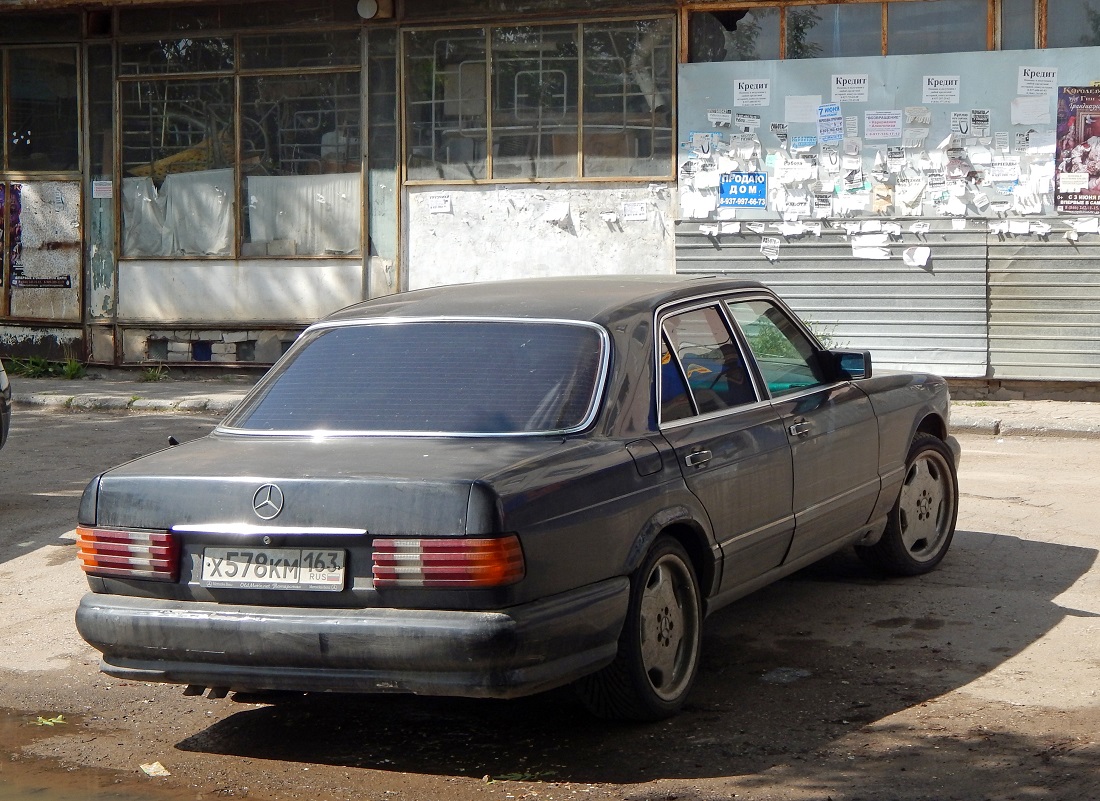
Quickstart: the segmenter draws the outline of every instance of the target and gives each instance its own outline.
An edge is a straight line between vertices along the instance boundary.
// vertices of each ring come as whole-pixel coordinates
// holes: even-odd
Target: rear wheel
[[[863,560],[882,570],[899,575],[919,575],[932,570],[945,556],[954,534],[958,510],[958,482],[953,456],[941,439],[919,432],[914,439],[907,458],[905,475],[899,495],[890,513],[884,534],[876,545],[856,548],[857,552]]]
[[[675,714],[682,706],[696,675],[701,644],[702,615],[696,574],[683,547],[671,537],[660,537],[632,578],[628,612],[614,662],[598,672],[579,681],[576,686],[581,699],[593,713],[602,717],[626,720],[658,720]]]

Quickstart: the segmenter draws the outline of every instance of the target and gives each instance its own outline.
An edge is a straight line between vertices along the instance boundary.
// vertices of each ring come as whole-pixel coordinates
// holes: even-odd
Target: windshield
[[[596,326],[572,323],[535,321],[386,321],[316,329],[293,355],[262,382],[255,397],[226,420],[225,428],[275,432],[512,434],[576,430],[590,423],[606,366],[605,334]]]

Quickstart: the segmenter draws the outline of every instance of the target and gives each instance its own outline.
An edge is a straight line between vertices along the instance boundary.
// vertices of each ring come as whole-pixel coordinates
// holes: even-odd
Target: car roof
[[[713,276],[655,275],[618,275],[533,278],[449,285],[410,291],[353,305],[330,315],[327,321],[351,321],[381,317],[499,317],[572,320],[600,322],[626,309],[641,311],[696,296],[762,288],[759,282]]]

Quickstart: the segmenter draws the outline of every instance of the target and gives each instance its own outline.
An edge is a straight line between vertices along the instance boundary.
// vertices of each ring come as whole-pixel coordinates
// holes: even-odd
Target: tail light
[[[525,574],[525,563],[518,537],[512,535],[504,538],[486,539],[439,538],[435,539],[376,539],[373,544],[374,550],[373,582],[375,587],[479,588],[503,586],[519,582]]]
[[[175,536],[167,531],[161,531],[97,528],[79,526],[77,530],[78,556],[83,570],[90,575],[170,581],[177,581],[179,573],[179,544]]]

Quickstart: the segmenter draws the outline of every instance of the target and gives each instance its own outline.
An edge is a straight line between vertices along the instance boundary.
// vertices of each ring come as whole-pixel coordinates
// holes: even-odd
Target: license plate
[[[272,549],[220,548],[206,547],[203,552],[202,569],[200,584],[207,588],[279,589],[326,591],[341,591],[344,586],[345,551],[316,549]]]

